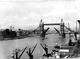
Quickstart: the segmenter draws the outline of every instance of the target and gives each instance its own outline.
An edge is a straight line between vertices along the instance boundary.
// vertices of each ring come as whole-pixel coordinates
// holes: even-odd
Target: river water
[[[40,59],[41,56],[45,53],[43,49],[40,45],[41,41],[42,42],[40,37],[38,36],[34,36],[36,37],[29,37],[22,39],[10,40],[4,41],[0,41],[0,59],[11,59],[11,56],[14,49],[19,48],[21,49],[27,47],[25,46],[30,47],[34,48],[33,47],[36,43],[37,45],[37,46],[34,51],[33,53],[34,57],[34,59]],[[60,44],[60,45],[68,42],[68,38],[64,39],[63,39],[57,34],[50,34],[52,35],[47,35],[45,41],[44,39],[44,43],[46,43],[47,44],[50,51],[51,51],[52,47],[57,43]],[[28,59],[28,56],[25,52],[21,58],[22,59]]]

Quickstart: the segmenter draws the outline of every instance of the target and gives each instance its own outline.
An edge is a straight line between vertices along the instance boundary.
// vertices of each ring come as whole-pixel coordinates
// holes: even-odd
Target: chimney
[[[80,38],[80,20],[77,20],[79,24],[79,40]]]

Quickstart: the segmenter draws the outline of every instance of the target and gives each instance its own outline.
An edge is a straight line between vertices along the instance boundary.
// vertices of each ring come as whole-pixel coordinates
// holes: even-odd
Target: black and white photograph
[[[0,59],[80,59],[80,0],[0,0]]]

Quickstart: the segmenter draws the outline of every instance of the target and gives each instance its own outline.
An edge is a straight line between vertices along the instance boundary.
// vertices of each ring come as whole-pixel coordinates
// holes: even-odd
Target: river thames
[[[45,53],[43,49],[40,44],[42,41],[40,37],[39,36],[36,36],[32,37],[28,37],[23,39],[9,40],[4,41],[0,41],[0,59],[13,59],[11,58],[13,50],[15,50],[17,48],[23,49],[24,48],[27,46],[28,47],[32,47],[33,49],[33,45],[34,47],[36,43],[37,45],[33,53],[34,59],[40,59],[41,56]],[[59,45],[68,43],[68,39],[69,39],[67,35],[67,38],[63,39],[57,34],[49,34],[51,35],[47,35],[45,40],[43,42],[48,45],[49,51],[50,53],[51,51],[52,50],[54,45],[57,43],[59,44]],[[25,53],[24,53],[21,58],[22,59],[29,59],[27,54]]]

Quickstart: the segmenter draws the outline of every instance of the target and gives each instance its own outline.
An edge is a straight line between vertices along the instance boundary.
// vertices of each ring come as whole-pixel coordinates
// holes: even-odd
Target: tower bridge
[[[43,32],[44,30],[44,26],[51,26],[55,25],[56,27],[56,25],[60,26],[60,33],[63,38],[65,38],[65,34],[64,31],[65,33],[64,28],[64,23],[62,18],[60,23],[49,23],[45,24],[42,20],[43,19],[41,19],[39,27],[40,28],[40,32]]]

